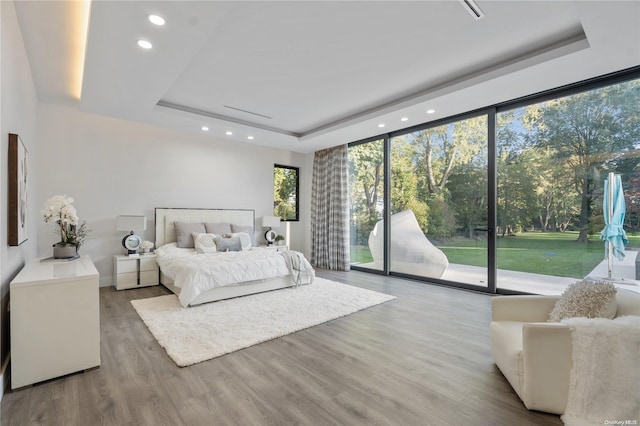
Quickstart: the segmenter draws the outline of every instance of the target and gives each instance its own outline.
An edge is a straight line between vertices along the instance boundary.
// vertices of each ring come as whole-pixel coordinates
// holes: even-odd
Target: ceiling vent
[[[484,14],[478,6],[473,0],[460,0],[460,1],[468,12],[472,15],[474,19],[478,20],[484,17],[485,16]]]

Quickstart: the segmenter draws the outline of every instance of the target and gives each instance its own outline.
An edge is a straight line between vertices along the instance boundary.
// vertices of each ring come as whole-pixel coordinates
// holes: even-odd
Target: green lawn
[[[510,237],[500,237],[497,241],[497,268],[502,269],[564,277],[583,278],[599,263],[604,259],[604,243],[600,241],[598,236],[592,236],[587,244],[576,243],[577,232],[524,232]],[[487,266],[487,255],[486,242],[466,239],[457,239],[437,246],[446,254],[450,263],[478,266]],[[373,261],[367,247],[352,247],[350,260],[354,263],[364,263]],[[634,236],[628,235],[630,242],[628,247],[640,247],[640,236]]]

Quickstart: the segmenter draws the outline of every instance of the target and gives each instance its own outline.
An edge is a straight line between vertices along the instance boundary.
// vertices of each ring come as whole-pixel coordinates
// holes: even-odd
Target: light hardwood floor
[[[490,296],[482,294],[358,272],[317,271],[319,276],[394,295],[397,299],[327,323],[185,368],[177,367],[151,335],[128,301],[169,293],[163,286],[121,291],[110,288],[101,288],[101,368],[6,393],[1,403],[2,425],[359,425],[563,425],[558,416],[527,411],[492,361],[489,348]]]

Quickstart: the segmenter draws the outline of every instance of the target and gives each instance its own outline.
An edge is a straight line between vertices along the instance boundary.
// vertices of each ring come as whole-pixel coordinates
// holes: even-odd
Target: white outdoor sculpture
[[[428,240],[422,231],[413,212],[409,209],[401,212],[391,215],[391,271],[427,277],[441,278],[449,263],[445,254]],[[369,235],[368,243],[376,268],[383,269],[383,221],[379,221]]]

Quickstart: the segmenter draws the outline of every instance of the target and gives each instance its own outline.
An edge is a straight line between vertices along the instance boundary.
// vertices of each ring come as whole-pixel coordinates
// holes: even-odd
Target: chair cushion
[[[600,282],[583,280],[569,285],[555,305],[549,315],[549,322],[558,322],[566,318],[578,317],[595,318],[601,317],[610,319],[614,318],[617,310],[616,294],[616,290],[613,284],[606,282]]]
[[[523,323],[518,321],[493,321],[490,325],[491,350],[494,361],[513,388],[521,399],[524,379],[523,350],[523,341],[522,337],[523,329]]]

